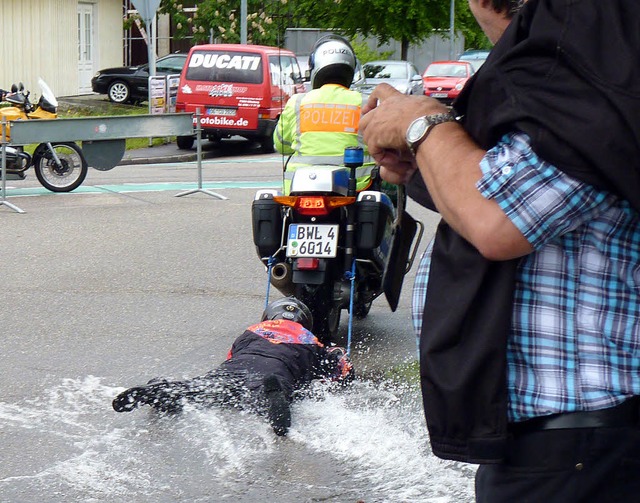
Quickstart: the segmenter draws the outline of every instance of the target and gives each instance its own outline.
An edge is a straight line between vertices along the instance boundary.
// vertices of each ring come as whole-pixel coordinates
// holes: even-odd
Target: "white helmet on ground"
[[[310,82],[313,89],[319,88],[325,84],[330,83],[343,85],[345,87],[349,87],[353,79],[356,65],[356,58],[354,50],[346,39],[337,35],[326,35],[318,40],[315,44],[309,57]]]

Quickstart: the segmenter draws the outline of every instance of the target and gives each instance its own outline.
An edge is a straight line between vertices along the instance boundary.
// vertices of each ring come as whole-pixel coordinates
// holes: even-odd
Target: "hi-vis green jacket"
[[[274,142],[276,150],[285,155],[290,155],[284,175],[284,193],[288,195],[293,174],[298,167],[312,165],[343,166],[344,148],[360,146],[365,150],[365,164],[357,170],[357,191],[365,190],[371,183],[371,172],[374,166],[359,133],[359,124],[362,106],[365,102],[362,94],[336,84],[328,84],[307,93],[294,95],[286,104],[274,132]]]

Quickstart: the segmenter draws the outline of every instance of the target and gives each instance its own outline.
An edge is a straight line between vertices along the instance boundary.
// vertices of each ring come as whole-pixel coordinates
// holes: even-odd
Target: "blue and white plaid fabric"
[[[434,240],[432,239],[428,244],[420,260],[418,268],[416,272],[412,294],[412,318],[416,341],[418,356],[420,355],[419,349],[420,331],[421,333],[424,304],[426,299],[427,287],[431,254],[433,248]]]
[[[481,164],[483,175],[477,186],[484,197],[495,200],[535,249],[534,253],[522,258],[518,271],[511,333],[508,344],[508,380],[510,396],[510,421],[519,421],[542,415],[579,410],[592,410],[612,406],[640,392],[640,215],[625,201],[573,179],[537,157],[530,147],[529,138],[522,133],[504,136],[499,144],[487,153]],[[420,266],[422,277],[416,279],[413,313],[422,312],[424,297],[417,299],[419,290],[425,291],[429,257],[423,257]],[[415,319],[418,332],[421,325],[421,316]]]

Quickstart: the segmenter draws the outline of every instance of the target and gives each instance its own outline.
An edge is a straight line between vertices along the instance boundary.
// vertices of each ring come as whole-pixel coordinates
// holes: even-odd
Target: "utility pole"
[[[454,15],[455,17],[455,0],[450,0],[450,41],[449,60],[455,60],[454,51],[455,26]]]
[[[241,0],[241,8],[240,17],[241,31],[240,36],[241,40],[241,44],[247,44],[247,0]]]
[[[155,49],[156,29],[155,20],[156,12],[160,4],[160,0],[131,0],[146,26],[148,34],[147,48],[148,52],[149,74],[151,76],[155,76],[156,72],[156,60]]]

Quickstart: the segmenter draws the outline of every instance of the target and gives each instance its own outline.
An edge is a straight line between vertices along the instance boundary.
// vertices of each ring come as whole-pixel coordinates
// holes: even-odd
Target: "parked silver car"
[[[352,89],[356,90],[364,94],[370,94],[375,87],[381,83],[386,83],[392,86],[402,93],[409,95],[424,95],[424,86],[422,76],[413,63],[401,60],[385,60],[383,61],[371,61],[362,65],[364,77],[364,82],[352,85]]]

